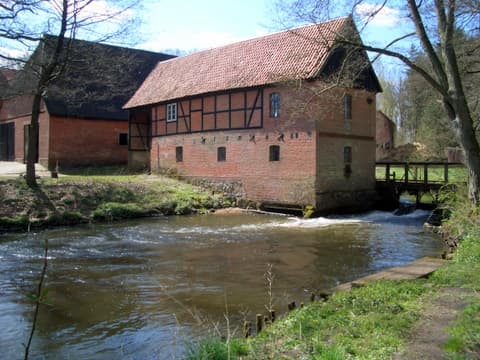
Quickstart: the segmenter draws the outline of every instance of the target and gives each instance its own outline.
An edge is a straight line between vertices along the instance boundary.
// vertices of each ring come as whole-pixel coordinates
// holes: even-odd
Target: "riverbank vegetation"
[[[72,172],[57,179],[39,178],[37,187],[28,187],[23,178],[8,178],[0,179],[0,231],[26,231],[36,228],[60,225],[69,225],[81,223],[110,221],[147,216],[199,213],[218,208],[231,206],[233,200],[221,193],[208,192],[171,178],[141,174],[129,174],[123,171],[108,169],[104,171],[90,171],[86,169],[80,172]]]
[[[413,348],[415,340],[424,336],[430,340],[430,330],[423,334],[419,326],[425,313],[450,310],[435,307],[437,303],[447,297],[461,307],[455,320],[444,329],[445,324],[437,324],[430,322],[430,326],[437,326],[448,333],[448,340],[439,346],[449,359],[472,359],[480,357],[480,298],[478,294],[480,287],[480,208],[474,206],[467,200],[466,191],[442,194],[443,205],[450,213],[450,218],[444,222],[442,230],[449,239],[459,244],[451,262],[428,278],[411,281],[379,281],[348,292],[338,292],[326,301],[317,301],[293,312],[270,325],[255,338],[245,340],[225,341],[208,339],[187,355],[190,359],[391,359],[397,355],[401,357]]]

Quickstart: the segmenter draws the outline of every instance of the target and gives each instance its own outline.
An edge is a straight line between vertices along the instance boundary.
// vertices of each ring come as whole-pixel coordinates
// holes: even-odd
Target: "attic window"
[[[167,114],[166,115],[166,121],[168,122],[172,122],[177,121],[177,104],[175,103],[169,103],[171,104],[167,104],[166,109]]]
[[[270,94],[270,117],[271,117],[275,118],[280,116],[280,94],[276,92]]]

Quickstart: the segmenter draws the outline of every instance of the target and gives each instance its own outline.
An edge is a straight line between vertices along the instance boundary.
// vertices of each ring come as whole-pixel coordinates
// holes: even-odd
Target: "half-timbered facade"
[[[351,18],[342,18],[325,23],[274,34],[193,54],[159,63],[126,106],[130,111],[130,147],[129,162],[132,167],[148,166],[153,172],[175,173],[191,181],[212,184],[233,184],[245,198],[269,205],[296,206],[314,205],[320,211],[359,208],[370,204],[374,194],[375,138],[375,94],[381,89],[365,54],[357,53],[362,61],[357,70],[358,76],[346,86],[331,86],[337,68],[346,68],[345,56],[340,56],[335,40],[341,34],[350,33],[354,26]]]

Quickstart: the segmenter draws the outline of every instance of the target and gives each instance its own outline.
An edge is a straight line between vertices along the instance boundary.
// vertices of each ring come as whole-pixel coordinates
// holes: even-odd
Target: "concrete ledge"
[[[365,286],[370,282],[378,280],[411,280],[428,277],[431,274],[448,263],[448,260],[438,259],[440,258],[424,257],[406,265],[405,266],[395,267],[370,275],[361,278],[338,286],[331,289],[332,292],[341,291],[349,291],[353,288]]]

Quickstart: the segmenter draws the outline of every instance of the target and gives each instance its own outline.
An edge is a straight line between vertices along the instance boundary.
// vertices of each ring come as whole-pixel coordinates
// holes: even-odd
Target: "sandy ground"
[[[0,176],[14,177],[23,176],[26,172],[26,165],[22,163],[11,161],[0,161]],[[39,164],[35,164],[36,171],[36,175],[41,177],[50,176],[50,172],[46,168]]]

